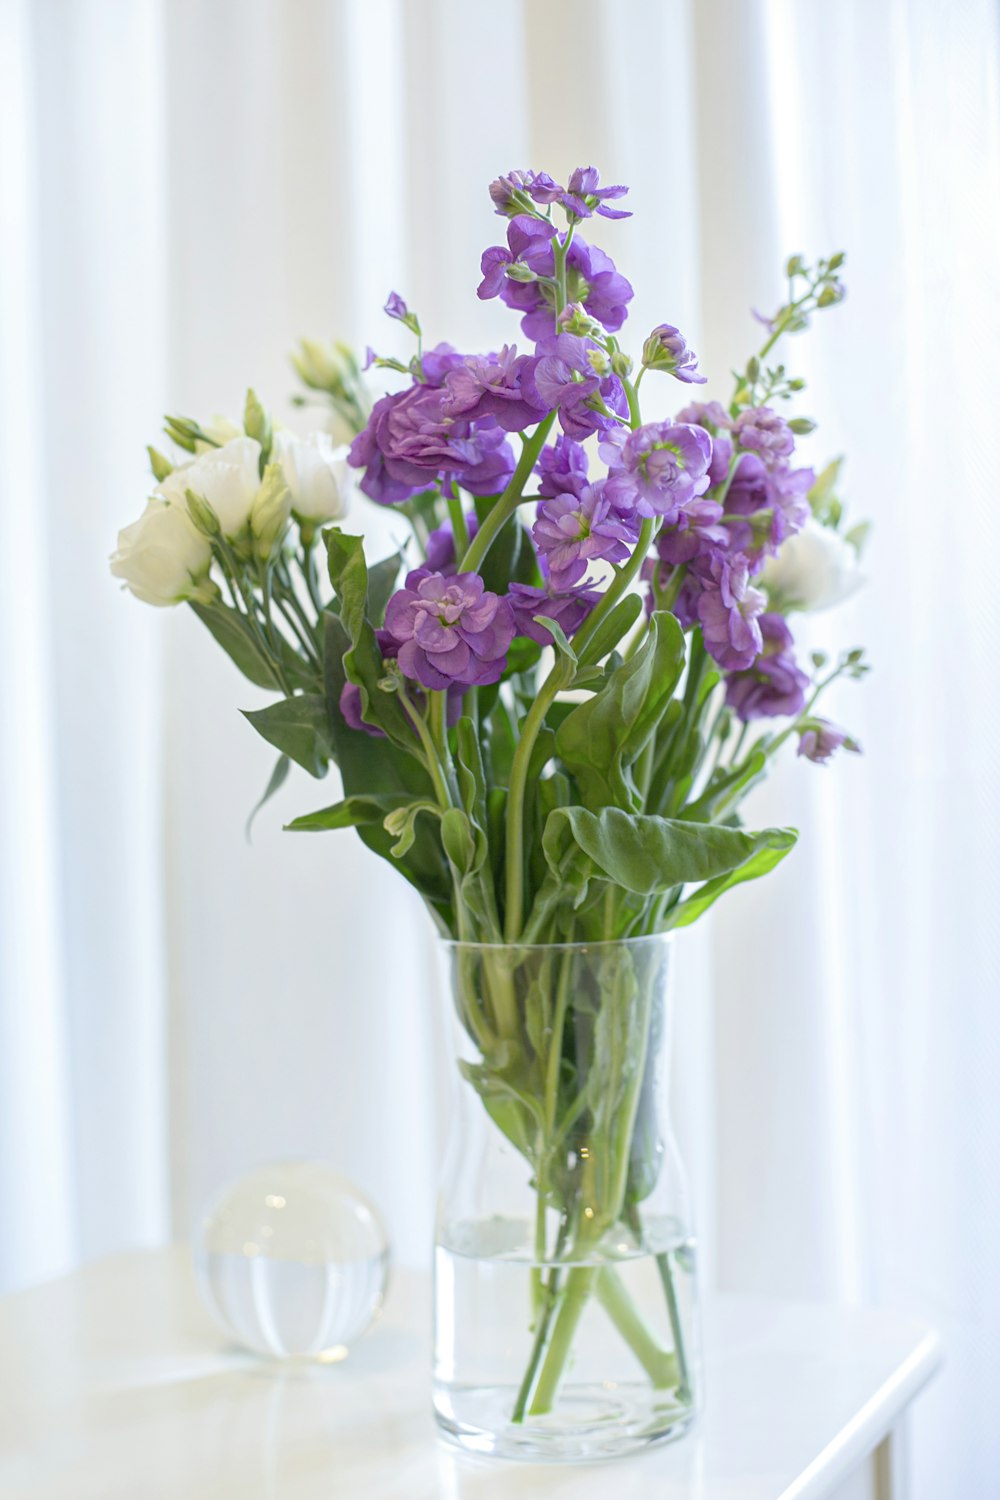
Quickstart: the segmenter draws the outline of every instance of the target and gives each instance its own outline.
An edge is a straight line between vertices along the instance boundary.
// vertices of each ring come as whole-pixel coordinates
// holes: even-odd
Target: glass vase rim
[[[589,940],[549,942],[526,942],[518,940],[495,942],[483,942],[438,936],[438,942],[442,948],[450,950],[487,951],[498,952],[517,949],[545,951],[570,950],[585,952],[594,949],[619,948],[636,949],[648,944],[672,945],[675,935],[672,930],[658,933],[640,935],[628,938],[613,938]]]

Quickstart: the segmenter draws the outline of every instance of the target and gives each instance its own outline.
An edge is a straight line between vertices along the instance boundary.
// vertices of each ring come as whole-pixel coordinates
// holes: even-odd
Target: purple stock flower
[[[601,593],[592,586],[592,580],[568,581],[586,569],[582,561],[578,567],[569,569],[565,577],[549,578],[545,587],[538,587],[516,582],[511,584],[508,596],[512,607],[518,635],[527,637],[544,646],[551,644],[553,636],[535,621],[538,615],[553,619],[569,638],[578,629],[601,598]]]
[[[640,516],[660,515],[672,523],[684,505],[706,491],[709,483],[707,471],[712,455],[712,440],[704,429],[697,426],[660,422],[646,424],[629,433],[619,428],[605,435],[600,446],[601,455],[609,463],[608,494],[622,511],[633,510]]]
[[[457,562],[454,536],[450,523],[430,531],[427,541],[425,566],[431,571],[450,577],[457,569]],[[469,540],[473,539],[477,533],[479,524],[475,511],[469,510],[465,517]]]
[[[702,587],[697,599],[697,616],[701,623],[706,648],[718,664],[728,671],[742,671],[750,667],[762,649],[763,641],[758,618],[766,607],[766,596],[749,584],[749,569],[746,559],[738,554],[730,558],[716,554],[708,560],[702,580]]]
[[[787,458],[794,450],[794,436],[786,420],[772,409],[766,407],[748,408],[740,413],[733,424],[733,432],[738,443],[744,450],[760,454],[766,463],[777,458]]]
[[[531,534],[557,585],[565,584],[572,569],[577,570],[570,581],[576,581],[583,565],[601,559],[617,564],[625,561],[636,541],[638,529],[634,519],[620,515],[607,497],[604,482],[600,481],[581,490],[580,494],[564,492],[540,503]]]
[[[706,383],[707,378],[697,370],[697,356],[687,346],[684,338],[674,325],[663,324],[656,327],[645,341],[643,348],[643,366],[668,373],[684,383]]]
[[[466,357],[457,351],[448,342],[441,342],[423,353],[421,360],[421,368],[425,383],[435,387],[441,387],[450,372],[464,366]]]
[[[744,723],[762,717],[793,716],[802,712],[809,683],[808,675],[797,666],[794,656],[792,634],[783,616],[773,613],[763,613],[758,620],[763,643],[763,652],[749,669],[731,674],[726,684],[725,701]]]
[[[494,246],[484,252],[481,264],[483,278],[477,292],[483,301],[499,295],[503,303],[522,314],[522,329],[526,336],[538,342],[555,332],[553,227],[545,221],[518,214],[507,226],[508,247]],[[634,290],[603,251],[576,237],[571,243],[567,256],[567,293],[569,302],[582,304],[586,311],[612,333],[624,323]],[[538,277],[547,279],[522,282],[508,278],[507,267],[517,263]]]
[[[712,433],[729,428],[732,424],[722,404],[715,399],[706,403],[700,402],[691,402],[675,416],[675,422],[700,426]]]
[[[340,693],[339,706],[342,714],[349,727],[375,738],[386,738],[384,731],[374,725],[368,724],[361,715],[361,689],[355,684],[346,681]],[[461,685],[453,685],[448,689],[447,704],[447,723],[453,727],[462,715],[464,691]],[[398,645],[388,630],[378,629],[375,634],[384,660],[395,659],[398,653]],[[423,699],[422,692],[418,688],[414,694],[420,703]]]
[[[630,211],[608,207],[608,200],[617,200],[629,193],[626,185],[615,185],[600,187],[600,175],[597,167],[576,167],[570,178],[565,192],[561,194],[558,200],[568,212],[580,218],[589,218],[594,212],[610,219],[620,219],[631,216]]]
[[[800,735],[797,753],[818,764],[826,764],[840,747],[855,753],[861,753],[861,746],[843,730],[823,718],[815,718],[808,721]]]
[[[585,447],[565,435],[560,435],[554,444],[543,448],[536,464],[536,472],[540,475],[539,494],[544,497],[551,497],[561,493],[570,493],[579,495],[587,483],[588,459]]]
[[[391,291],[383,310],[391,318],[407,323],[412,317],[404,300],[397,292]]]
[[[384,626],[398,647],[398,662],[402,673],[435,691],[454,685],[485,685],[498,681],[506,665],[506,654],[514,635],[514,620],[510,602],[485,589],[482,578],[476,573],[459,573],[449,578],[421,567],[408,574],[405,586],[390,597]]]
[[[454,479],[472,494],[487,495],[502,491],[514,471],[514,457],[503,430],[491,419],[477,423],[451,416],[447,386],[418,383],[399,393],[385,396],[375,404],[366,428],[353,440],[348,463],[366,471],[359,488],[372,499],[385,504],[397,503],[443,478]]]
[[[728,475],[733,453],[733,447],[731,441],[725,436],[719,434],[712,437],[712,455],[708,470],[709,486],[713,489],[725,482]]]
[[[538,345],[539,356],[524,379],[525,397],[546,411],[558,409],[561,426],[569,438],[580,440],[601,429],[612,425],[612,420],[593,407],[593,402],[598,399],[612,412],[625,416],[628,410],[627,399],[619,379],[612,375],[597,375],[588,356],[597,346],[582,336],[564,333],[546,339]]]
[[[756,572],[767,554],[773,554],[788,537],[801,529],[811,513],[807,496],[815,477],[811,468],[790,469],[782,458],[768,466],[758,454],[750,452],[740,455],[725,501],[725,510],[729,523],[731,548],[745,553],[750,559]]]
[[[448,394],[446,403],[449,414],[476,421],[490,416],[507,432],[520,431],[538,422],[547,408],[540,408],[530,379],[535,363],[533,357],[517,355],[516,347],[505,345],[498,354],[467,357],[464,362],[447,373],[445,383]]]
[[[690,563],[726,550],[729,540],[728,528],[720,524],[724,508],[715,500],[705,497],[699,497],[689,502],[679,513],[675,525],[667,524],[661,530],[655,542],[661,562],[674,566]]]

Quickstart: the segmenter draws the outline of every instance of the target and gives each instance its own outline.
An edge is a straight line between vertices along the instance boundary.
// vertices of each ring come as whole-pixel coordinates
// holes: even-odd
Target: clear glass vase
[[[668,1121],[670,938],[655,936],[622,941],[515,946],[445,943],[457,1066],[456,1100],[438,1202],[434,1300],[434,1402],[438,1424],[455,1443],[478,1452],[537,1460],[583,1461],[629,1452],[687,1431],[696,1414],[700,1383],[694,1247],[684,1176]]]

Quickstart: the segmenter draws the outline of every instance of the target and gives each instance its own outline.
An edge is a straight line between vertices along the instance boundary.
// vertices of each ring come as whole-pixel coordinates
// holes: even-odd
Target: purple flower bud
[[[697,370],[697,357],[687,346],[684,338],[674,325],[664,324],[654,329],[643,345],[642,361],[644,366],[671,374],[684,383],[706,383],[706,378]]]
[[[837,750],[841,748],[856,753],[861,753],[861,746],[843,730],[825,719],[815,718],[809,720],[801,732],[797,753],[818,764],[826,764]]]
[[[404,322],[409,316],[407,305],[397,292],[391,291],[383,310],[390,317]]]

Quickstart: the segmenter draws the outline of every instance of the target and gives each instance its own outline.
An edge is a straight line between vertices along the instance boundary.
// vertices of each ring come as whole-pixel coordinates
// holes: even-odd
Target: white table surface
[[[812,1500],[827,1496],[883,1439],[940,1362],[936,1337],[923,1326],[891,1313],[722,1298],[705,1310],[707,1409],[699,1430],[680,1442],[602,1465],[541,1467],[469,1457],[437,1442],[428,1397],[429,1289],[424,1276],[398,1274],[383,1317],[342,1365],[299,1369],[268,1365],[230,1348],[200,1304],[188,1255],[180,1249],[120,1256],[0,1301],[0,1495],[5,1500],[401,1500],[490,1500],[503,1496],[615,1500]]]

